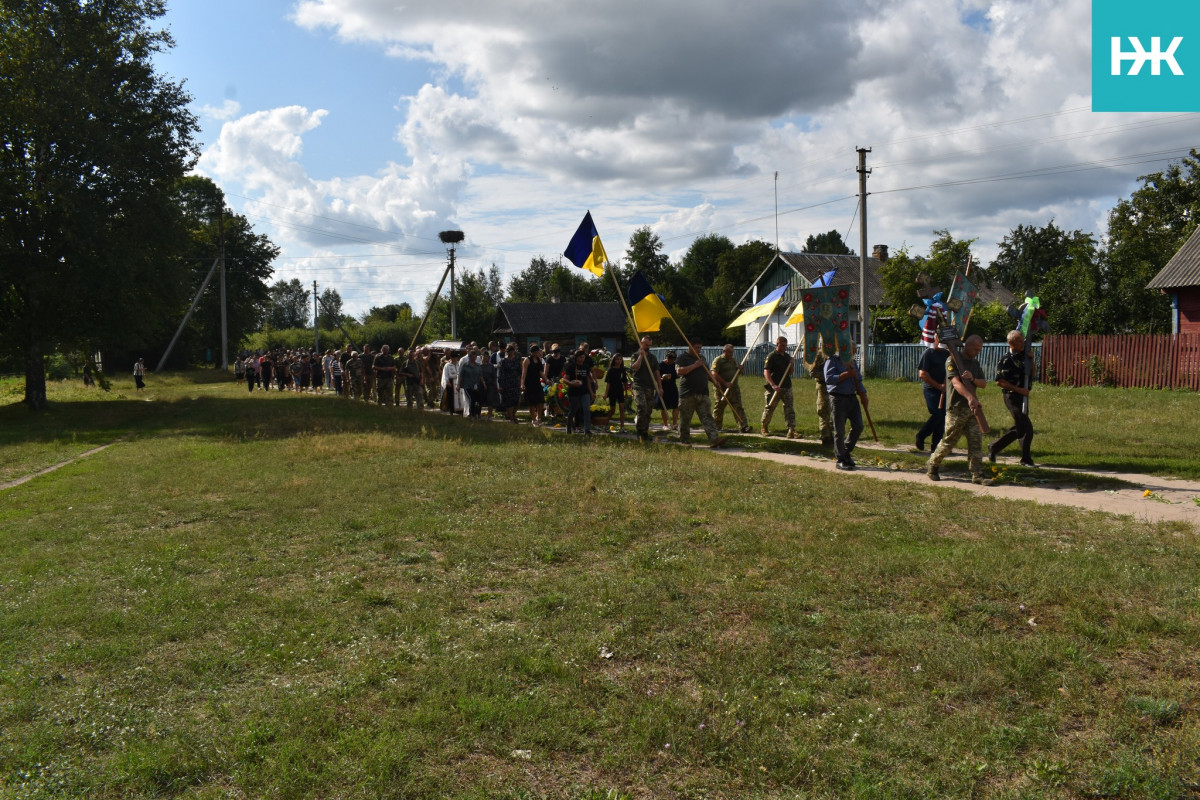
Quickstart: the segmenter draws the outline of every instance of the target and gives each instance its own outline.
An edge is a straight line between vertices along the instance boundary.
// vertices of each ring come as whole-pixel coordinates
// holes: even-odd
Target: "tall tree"
[[[289,281],[281,280],[270,286],[270,309],[268,313],[268,321],[271,327],[278,329],[301,328],[311,327],[312,315],[310,301],[310,293],[299,279],[294,278]]]
[[[532,258],[528,267],[510,279],[507,292],[507,300],[511,302],[593,302],[604,299],[602,285],[607,285],[611,289],[611,278],[598,279],[588,273],[573,266],[565,266],[560,258],[551,263],[543,255]]]
[[[220,251],[223,230],[226,265],[226,327],[229,346],[234,352],[241,341],[260,327],[267,313],[270,301],[269,280],[273,272],[272,263],[280,251],[267,236],[255,233],[247,219],[226,207],[224,194],[214,182],[205,177],[189,176],[181,182],[176,194],[188,229],[189,241],[181,255],[190,274],[189,297],[199,288]],[[187,343],[194,361],[204,348],[219,352],[221,311],[219,284],[216,278],[210,282],[190,323]],[[185,310],[185,306],[176,309],[180,317]]]
[[[505,297],[498,267],[493,264],[486,272],[482,269],[475,271],[465,270],[455,278],[455,300],[458,338],[465,342],[474,341],[482,343],[492,338],[493,324],[498,307]],[[451,330],[449,296],[445,291],[433,306],[426,328],[430,336],[449,337]],[[432,296],[431,292],[425,304],[428,309]]]
[[[1047,311],[1052,329],[1057,334],[1106,333],[1110,328],[1103,315],[1103,293],[1100,255],[1093,235],[1078,230],[1068,233],[1057,227],[1052,220],[1043,227],[1019,225],[1010,232],[999,245],[998,255],[988,268],[989,276],[1019,296],[1026,291],[1031,291],[1040,298],[1042,306]]]
[[[1170,331],[1170,300],[1162,294],[1146,290],[1146,285],[1180,248],[1200,220],[1200,152],[1192,148],[1189,156],[1162,171],[1139,177],[1143,185],[1128,200],[1122,199],[1110,213],[1108,223],[1108,250],[1104,264],[1105,284],[1104,288],[1105,314],[1115,333]]]
[[[196,120],[186,107],[190,99],[181,86],[155,74],[152,57],[172,43],[168,33],[148,28],[164,11],[163,0],[0,0],[0,265],[0,342],[25,356],[25,403],[38,410],[46,407],[45,356],[57,348],[87,349],[119,341],[128,345],[145,342],[172,311],[185,283],[174,260],[162,257],[183,241],[180,209],[171,194],[193,161]]]
[[[329,287],[320,292],[319,296],[318,313],[318,320],[321,327],[330,329],[343,321],[343,301],[337,289]]]
[[[840,233],[836,230],[831,230],[825,233],[817,235],[809,235],[801,252],[812,254],[837,255],[854,255],[854,251],[845,244]]]
[[[948,290],[956,270],[965,270],[969,262],[971,246],[975,240],[955,240],[947,230],[933,231],[937,237],[931,244],[928,256],[913,255],[904,247],[880,267],[880,277],[887,305],[876,313],[875,342],[916,342],[920,335],[917,322],[908,315],[908,310],[917,300],[917,277],[921,272],[929,275],[932,284]]]

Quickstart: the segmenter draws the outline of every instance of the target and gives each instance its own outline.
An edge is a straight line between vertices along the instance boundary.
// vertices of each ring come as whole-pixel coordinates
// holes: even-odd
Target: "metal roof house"
[[[829,285],[848,285],[850,289],[850,313],[851,333],[855,341],[861,341],[860,330],[859,292],[860,257],[856,255],[838,255],[778,252],[740,300],[739,307],[747,307],[785,282],[791,284],[781,300],[778,310],[769,318],[748,324],[745,330],[746,346],[756,342],[771,342],[780,335],[788,337],[789,342],[797,343],[802,335],[799,322],[788,326],[783,325],[795,305],[799,303],[803,292],[830,270],[836,271]],[[871,256],[866,259],[866,302],[869,308],[876,308],[887,303],[879,274],[880,267],[889,260],[887,245],[875,245]],[[1007,305],[1014,301],[1014,295],[994,281],[978,280],[979,302]],[[762,332],[764,323],[770,329]]]
[[[532,342],[542,343],[544,347],[556,342],[568,350],[585,341],[594,347],[601,345],[610,351],[624,349],[626,326],[626,318],[620,302],[513,303],[500,303],[494,319],[493,332],[497,338],[507,342],[516,342],[520,353],[525,353]]]
[[[1172,297],[1172,334],[1200,333],[1200,227],[1196,228],[1181,248],[1147,285],[1147,289],[1158,289]]]

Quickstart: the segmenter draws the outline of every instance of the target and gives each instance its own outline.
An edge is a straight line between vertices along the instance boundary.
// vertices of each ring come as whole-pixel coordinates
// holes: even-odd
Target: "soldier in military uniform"
[[[761,421],[761,433],[765,436],[769,435],[769,426],[774,410],[771,404],[772,399],[778,395],[778,402],[783,404],[787,430],[787,438],[793,439],[797,438],[792,388],[793,358],[787,353],[788,339],[780,335],[776,342],[776,349],[769,354],[764,367],[765,390],[764,408]]]
[[[947,363],[948,400],[944,435],[927,463],[927,474],[930,479],[936,481],[940,480],[940,465],[965,434],[967,440],[968,463],[973,482],[979,484],[990,484],[992,480],[983,478],[983,459],[982,432],[974,412],[979,406],[978,398],[969,390],[972,385],[976,393],[986,386],[981,366],[976,358],[982,348],[982,339],[977,335],[971,335],[964,343],[961,354],[962,370],[959,369],[953,357]]]
[[[350,356],[346,363],[344,368],[345,374],[349,376],[349,389],[348,396],[353,399],[359,399],[363,397],[364,387],[364,368],[361,357],[357,351],[351,351]]]
[[[407,409],[412,409],[415,403],[417,410],[422,410],[424,402],[421,383],[422,379],[418,348],[412,347],[401,360],[402,365],[399,372],[403,380],[405,402]]]
[[[743,370],[734,357],[734,345],[729,343],[724,345],[722,354],[716,357],[712,363],[711,374],[717,388],[718,397],[713,410],[713,416],[718,429],[723,427],[724,410],[727,404],[734,411],[742,433],[748,433],[752,430],[748,423],[741,397],[740,388],[735,379]]]
[[[392,405],[394,401],[394,381],[396,370],[395,359],[390,355],[389,346],[385,344],[374,358],[372,365],[375,374],[376,390],[379,405]]]
[[[373,368],[373,361],[376,355],[371,352],[370,344],[364,343],[362,351],[359,356],[362,362],[364,371],[364,393],[360,398],[369,403],[374,395],[376,378]]]
[[[816,406],[819,425],[820,437],[823,445],[832,445],[834,441],[834,428],[832,418],[832,409],[828,391],[825,384],[824,373],[825,358],[823,349],[818,348],[811,374],[816,384]]]
[[[1032,424],[1025,410],[1024,404],[1031,391],[1026,386],[1026,339],[1019,330],[1012,330],[1006,338],[1010,349],[1000,360],[996,375],[996,383],[1003,391],[1004,402],[1015,424],[988,448],[988,458],[993,464],[999,452],[1012,442],[1019,440],[1021,447],[1020,465],[1031,467],[1036,466],[1031,457],[1030,450],[1034,432]]]

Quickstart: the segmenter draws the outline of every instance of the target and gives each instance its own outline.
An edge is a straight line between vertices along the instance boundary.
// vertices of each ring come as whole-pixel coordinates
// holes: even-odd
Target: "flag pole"
[[[674,316],[670,316],[671,321],[687,345],[689,351],[692,352],[697,359],[701,359],[702,356],[690,341],[673,317]],[[744,417],[740,417],[737,411],[731,404],[730,409],[736,419],[744,426],[747,424]],[[706,369],[705,374],[709,382],[720,389],[712,375],[710,369]]]
[[[635,334],[635,337],[639,337],[641,332],[637,329],[636,321],[630,309],[616,277],[615,271],[609,264],[605,264],[605,271],[609,273],[612,279],[618,297],[626,314],[629,323]],[[655,370],[650,369],[647,359],[642,360],[643,365],[652,376],[660,401],[663,395],[660,377]],[[638,343],[640,351],[640,337]]]

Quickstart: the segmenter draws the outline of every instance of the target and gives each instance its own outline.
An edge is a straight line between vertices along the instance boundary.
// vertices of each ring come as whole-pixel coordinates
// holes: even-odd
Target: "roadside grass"
[[[115,403],[139,436],[0,496],[0,796],[11,797],[813,797],[1186,798],[1200,781],[1200,690],[1193,667],[1200,631],[1200,547],[1191,528],[978,497],[939,487],[899,484],[600,437],[567,439],[529,428],[400,412],[319,398],[180,386],[155,416]]]

